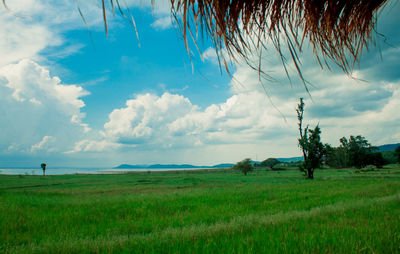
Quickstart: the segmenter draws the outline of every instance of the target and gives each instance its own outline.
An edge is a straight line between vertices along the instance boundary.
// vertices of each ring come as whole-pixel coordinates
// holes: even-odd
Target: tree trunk
[[[308,173],[308,179],[314,179],[313,175],[314,169],[310,168],[307,169]]]

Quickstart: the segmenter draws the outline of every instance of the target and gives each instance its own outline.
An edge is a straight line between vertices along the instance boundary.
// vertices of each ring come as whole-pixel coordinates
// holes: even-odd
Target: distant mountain
[[[398,144],[387,144],[379,146],[378,147],[379,150],[377,150],[382,152],[385,151],[390,151],[395,150],[399,145],[400,147],[400,143],[396,143]]]
[[[282,162],[293,162],[302,161],[303,159],[303,157],[292,157],[288,158],[278,158],[276,159]]]
[[[113,168],[114,169],[141,169],[146,168],[149,166],[147,165],[132,165],[126,164],[122,164],[118,166]]]
[[[223,164],[219,164],[211,166],[200,166],[188,164],[162,164],[142,165],[138,165],[122,164],[118,166],[113,168],[114,169],[193,169],[220,168],[230,168],[234,166],[234,164],[232,163],[221,163]],[[292,157],[290,158],[277,158],[279,161],[284,162],[294,162],[303,160],[303,157]],[[252,164],[256,164],[255,163],[259,164],[261,162],[257,161],[252,161]]]
[[[188,164],[183,164],[179,165],[175,164],[166,164],[168,165],[160,164],[154,164],[149,166],[146,168],[153,169],[159,169],[182,168],[199,168],[202,166],[196,166]]]
[[[212,166],[199,166],[188,164],[162,164],[142,165],[138,165],[122,164],[118,166],[113,168],[114,169],[192,169],[199,168],[197,169],[204,168],[226,168],[233,167],[234,164],[228,163],[223,163],[225,164],[220,164]]]
[[[234,164],[230,163],[224,163],[222,164],[218,164],[211,167],[213,168],[229,168],[234,166]]]

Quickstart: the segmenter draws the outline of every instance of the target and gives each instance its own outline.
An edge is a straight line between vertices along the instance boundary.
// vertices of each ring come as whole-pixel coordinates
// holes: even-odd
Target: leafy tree
[[[397,155],[398,162],[400,163],[400,146],[398,146],[395,150],[395,155]]]
[[[348,164],[349,166],[353,166],[359,168],[365,167],[368,163],[368,157],[376,148],[372,146],[371,145],[366,139],[366,138],[360,135],[359,135],[355,137],[351,135],[349,140],[348,140],[344,137],[340,139],[341,145],[341,147],[347,151],[348,157]]]
[[[381,152],[384,160],[385,164],[394,164],[398,162],[398,156],[395,152],[395,150],[391,150],[393,151],[383,151]]]
[[[265,167],[270,167],[268,168],[273,169],[274,166],[280,163],[280,161],[274,158],[269,158],[265,160],[260,163],[260,166]]]
[[[357,136],[350,136],[349,140],[345,137],[340,138],[340,146],[336,148],[331,147],[330,145],[326,145],[326,155],[325,161],[328,166],[336,168],[353,167],[361,168],[369,165],[374,165],[380,169],[386,162],[384,157],[382,153],[373,153],[378,148],[371,146],[364,136],[359,135]]]
[[[333,168],[343,168],[348,167],[349,162],[347,150],[342,147],[333,147],[326,143],[325,148],[325,164],[328,165]]]
[[[304,105],[303,98],[300,98],[300,102],[296,110],[298,118],[299,123],[298,123],[300,135],[300,138],[298,139],[299,145],[302,151],[304,160],[302,169],[307,175],[310,180],[314,178],[313,174],[315,169],[319,167],[322,163],[322,160],[325,150],[320,137],[321,131],[318,125],[316,126],[314,130],[309,130],[308,126],[303,130],[302,124],[304,111]]]
[[[321,166],[324,153],[325,150],[320,137],[321,131],[318,125],[317,125],[314,130],[309,130],[308,136],[303,136],[303,138],[299,140],[299,144],[302,149],[306,154],[306,158],[304,161],[303,166],[306,171],[307,175],[309,179],[314,179],[313,174],[315,169]]]
[[[374,152],[376,153],[371,153],[367,154],[366,159],[366,164],[369,165],[373,165],[377,167],[378,168],[382,168],[384,164],[385,166],[385,161],[382,153],[380,152]]]
[[[238,170],[239,170],[245,175],[247,175],[247,173],[253,171],[254,169],[253,165],[252,164],[250,159],[248,158],[245,159],[237,163],[233,166],[233,169]]]

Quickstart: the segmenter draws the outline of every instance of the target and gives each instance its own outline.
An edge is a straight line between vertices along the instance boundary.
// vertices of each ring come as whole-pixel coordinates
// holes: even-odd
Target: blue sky
[[[39,165],[43,161],[54,166],[113,166],[123,163],[139,164],[152,163],[188,163],[204,165],[238,161],[247,157],[260,160],[270,157],[291,157],[300,155],[297,143],[296,107],[299,97],[304,97],[306,103],[305,122],[313,126],[320,123],[323,141],[337,146],[340,137],[352,135],[363,135],[374,145],[400,142],[400,49],[400,34],[398,30],[400,5],[390,1],[378,18],[378,31],[386,36],[386,42],[382,37],[374,36],[375,45],[371,44],[351,78],[335,68],[321,70],[310,49],[306,47],[301,57],[303,73],[311,83],[309,96],[296,76],[291,62],[288,66],[292,74],[293,84],[289,83],[273,49],[263,54],[262,67],[275,78],[274,82],[264,80],[261,84],[257,73],[240,61],[234,64],[232,71],[234,79],[220,71],[212,45],[206,38],[199,44],[200,54],[192,44],[190,60],[181,35],[172,22],[167,1],[157,1],[155,8],[151,8],[150,1],[126,1],[137,23],[139,42],[132,26],[120,17],[109,14],[109,35],[105,36],[101,10],[93,1],[80,1],[79,5],[89,25],[89,31],[79,15],[75,1],[20,0],[7,3],[11,11],[0,7],[0,56],[0,167]]]

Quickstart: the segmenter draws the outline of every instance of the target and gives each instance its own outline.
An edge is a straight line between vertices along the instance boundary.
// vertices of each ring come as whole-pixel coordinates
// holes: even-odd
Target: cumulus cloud
[[[125,144],[144,144],[146,145],[155,144],[163,146],[168,146],[172,145],[168,141],[168,124],[189,113],[197,110],[197,107],[192,105],[188,99],[178,95],[173,95],[165,92],[161,97],[149,94],[139,95],[135,98],[126,102],[126,107],[114,110],[109,116],[109,120],[104,126],[104,136],[118,143]]]
[[[62,84],[60,79],[55,76],[51,76],[49,70],[33,61],[32,60],[24,59],[15,64],[6,65],[0,68],[0,124],[2,131],[0,135],[3,144],[0,148],[0,152],[5,150],[9,151],[18,148],[19,152],[55,151],[57,149],[61,151],[65,150],[68,146],[72,146],[75,138],[79,139],[90,130],[89,126],[83,122],[84,115],[80,110],[86,105],[81,98],[89,94],[82,87],[75,85],[68,85]]]
[[[103,136],[105,140],[121,145],[127,145],[134,149],[153,149],[193,147],[198,147],[208,145],[231,144],[245,144],[252,143],[267,139],[274,140],[278,133],[282,133],[289,127],[277,111],[271,109],[265,95],[257,92],[253,93],[234,95],[224,103],[212,105],[203,110],[199,107],[191,103],[189,99],[182,96],[166,92],[161,96],[149,94],[137,95],[135,99],[127,100],[125,108],[115,109],[109,116],[109,120],[104,126]],[[86,141],[76,146],[87,145]]]

